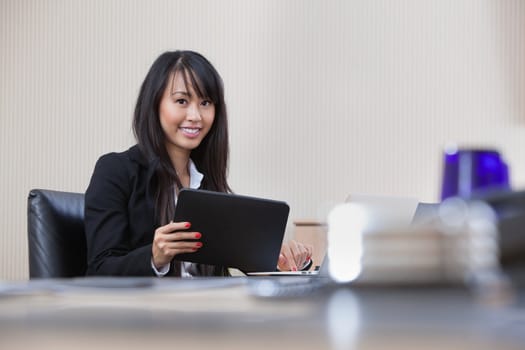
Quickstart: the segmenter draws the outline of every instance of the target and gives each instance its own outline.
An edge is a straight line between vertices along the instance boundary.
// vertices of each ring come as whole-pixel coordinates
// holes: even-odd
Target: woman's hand
[[[202,245],[202,243],[194,240],[201,238],[201,233],[197,232],[192,232],[182,231],[190,228],[192,225],[188,222],[180,222],[174,223],[172,222],[164,226],[157,228],[154,235],[152,249],[152,255],[153,263],[158,270],[169,263],[177,254],[186,253],[191,253],[197,251]]]
[[[281,271],[296,271],[302,269],[310,260],[312,255],[313,249],[312,245],[308,245],[292,240],[282,244],[280,255],[278,262],[278,269]]]

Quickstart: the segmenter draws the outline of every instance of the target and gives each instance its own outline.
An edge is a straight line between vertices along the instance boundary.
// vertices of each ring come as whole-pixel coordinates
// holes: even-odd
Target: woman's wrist
[[[155,266],[153,258],[151,260],[151,266],[154,272],[158,277],[162,277],[168,273],[170,269],[170,265],[169,263],[165,265],[161,266],[161,268],[160,269]]]

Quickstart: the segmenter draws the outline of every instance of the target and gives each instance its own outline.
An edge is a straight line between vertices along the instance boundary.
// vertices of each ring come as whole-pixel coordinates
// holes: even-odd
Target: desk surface
[[[496,304],[483,302],[468,290],[458,287],[364,287],[302,284],[308,277],[266,278],[258,277],[246,278],[227,278],[173,279],[96,279],[31,281],[22,283],[8,282],[0,283],[0,348],[89,349],[98,348],[127,349],[175,348],[258,349],[384,349],[482,349],[523,349],[525,344],[525,306],[517,299],[510,303]],[[290,297],[264,297],[278,282],[300,296]]]

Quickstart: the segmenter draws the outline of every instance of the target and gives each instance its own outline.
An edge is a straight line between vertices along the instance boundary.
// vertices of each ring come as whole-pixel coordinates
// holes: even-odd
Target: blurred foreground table
[[[401,287],[326,286],[310,285],[306,277],[271,278],[267,277],[234,277],[230,278],[168,279],[91,278],[68,280],[45,280],[25,282],[0,282],[0,349],[155,349],[159,348],[208,349],[494,349],[525,349],[525,308],[519,296],[503,302],[482,297],[462,287],[439,286]],[[282,287],[281,297],[267,297]]]

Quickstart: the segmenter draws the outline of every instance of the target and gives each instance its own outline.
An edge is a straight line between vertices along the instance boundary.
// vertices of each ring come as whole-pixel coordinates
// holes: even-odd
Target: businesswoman
[[[161,54],[152,65],[141,86],[133,117],[133,128],[137,144],[124,152],[104,154],[97,162],[85,196],[85,228],[88,247],[88,275],[155,276],[228,276],[227,267],[191,263],[177,260],[177,254],[197,252],[202,245],[199,238],[207,232],[192,232],[190,222],[172,222],[179,190],[185,187],[203,189],[221,192],[231,192],[227,179],[228,156],[229,152],[227,116],[222,79],[207,59],[198,53],[190,51],[175,51]],[[280,257],[276,264],[280,270],[296,270],[308,265],[313,248],[291,240],[282,246]]]

